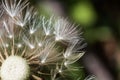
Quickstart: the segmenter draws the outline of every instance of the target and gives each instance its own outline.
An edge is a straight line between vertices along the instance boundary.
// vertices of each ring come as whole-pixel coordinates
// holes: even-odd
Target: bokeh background
[[[87,47],[85,47],[86,54],[84,56],[80,61],[79,63],[82,64],[84,71],[85,76],[90,75],[94,75],[96,76],[98,80],[120,80],[120,38],[120,0],[29,0],[31,1],[33,5],[35,5],[40,12],[41,14],[52,15],[53,12],[56,15],[62,16],[69,19],[73,24],[73,21],[77,25],[82,28],[83,36],[85,39],[86,44],[87,42]]]

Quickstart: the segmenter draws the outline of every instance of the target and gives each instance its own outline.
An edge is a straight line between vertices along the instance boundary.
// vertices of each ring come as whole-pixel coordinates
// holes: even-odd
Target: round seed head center
[[[1,70],[0,75],[2,79],[3,80],[26,80],[29,76],[29,67],[26,60],[21,57],[17,56],[11,56],[7,58],[3,63],[1,67]]]

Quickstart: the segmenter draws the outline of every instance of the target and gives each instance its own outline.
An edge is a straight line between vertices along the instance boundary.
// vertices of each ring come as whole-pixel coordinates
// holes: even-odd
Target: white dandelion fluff
[[[43,15],[42,20],[42,25],[44,32],[46,36],[50,35],[51,32],[53,28],[52,25],[52,20],[53,16],[51,17],[49,18],[51,19],[45,20],[45,17]]]
[[[83,80],[98,80],[96,76],[94,75],[90,75],[88,76]]]
[[[31,17],[32,19],[32,15],[33,17],[36,13],[34,11],[33,7],[31,7],[27,6],[26,8],[25,6],[25,12],[19,12],[18,15],[17,13],[15,17],[13,17],[14,22],[13,20],[13,22],[21,27],[25,26],[26,24],[30,19]],[[34,12],[34,13],[33,14],[33,12]]]
[[[8,14],[12,17],[15,17],[18,13],[19,15],[19,11],[20,12],[29,4],[28,0],[25,0],[23,3],[22,0],[17,1],[19,0],[2,0],[2,4],[7,13]]]
[[[66,20],[61,18],[59,20],[58,18],[55,22],[54,26],[55,32],[54,30],[55,38],[56,41],[63,40],[69,42],[71,42],[75,40],[80,38],[80,34],[78,32],[77,27],[75,27],[74,23],[73,25],[69,24],[70,23]]]
[[[2,4],[0,8],[0,18],[3,20],[0,20],[0,76],[1,80],[42,80],[47,77],[52,77],[48,80],[55,80],[60,77],[62,77],[63,73],[68,70],[74,70],[78,68],[74,67],[71,67],[71,65],[80,59],[84,54],[84,52],[80,50],[86,45],[81,45],[82,41],[83,43],[83,38],[81,38],[81,36],[75,25],[71,25],[66,19],[62,18],[58,18],[54,16],[48,17],[43,16],[39,16],[37,10],[32,7],[30,7],[29,2],[28,0],[22,1],[24,0],[2,0]],[[63,44],[63,42],[65,43],[67,44]]]
[[[1,79],[4,80],[26,80],[24,79],[28,78],[29,74],[29,66],[27,64],[26,60],[25,60],[22,58],[18,56],[11,56],[7,58],[4,62],[1,67]]]

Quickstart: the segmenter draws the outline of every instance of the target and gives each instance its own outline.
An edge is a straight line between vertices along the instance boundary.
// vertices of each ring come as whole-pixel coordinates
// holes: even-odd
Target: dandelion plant
[[[73,24],[71,24],[68,20],[61,17],[51,16],[50,17],[40,16],[38,12],[35,8],[31,6],[30,2],[27,0],[3,0],[1,1],[0,12],[0,76],[1,80],[44,80],[45,78],[49,76],[48,80],[59,80],[62,76],[63,78],[70,73],[66,74],[65,73],[66,71],[79,70],[77,67],[73,67],[72,64],[79,60],[83,55],[85,51],[81,51],[81,48],[85,46],[82,43],[84,39],[81,37],[81,33],[78,28],[78,27]]]

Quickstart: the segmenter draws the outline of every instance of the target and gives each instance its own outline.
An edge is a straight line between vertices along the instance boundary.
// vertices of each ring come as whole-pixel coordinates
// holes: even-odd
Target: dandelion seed
[[[39,40],[37,36],[35,39],[35,40],[37,44],[37,46],[41,47],[45,44],[43,43],[47,41],[43,41],[41,36],[40,36]]]
[[[59,36],[55,37],[55,39],[56,41],[63,40],[63,37]]]
[[[28,1],[29,0],[27,0],[23,2],[21,1],[23,0],[19,0],[19,2],[16,0],[2,0],[2,3],[4,8],[8,14],[12,17],[14,17],[18,14],[29,4]]]
[[[90,75],[88,76],[83,80],[97,80],[97,77],[93,75]]]
[[[32,49],[36,48],[33,46],[35,45],[30,44],[29,43],[29,47]]]
[[[14,17],[12,18],[14,23],[22,27],[26,25],[26,24],[30,19],[31,17],[32,19],[32,14],[31,16],[33,9],[33,7],[28,7],[26,8],[25,9],[25,13],[21,12]],[[23,15],[24,15],[24,16],[23,17]]]
[[[4,26],[6,30],[9,35],[9,38],[12,38],[12,36],[8,27],[7,23],[4,21],[3,22]]]
[[[9,44],[6,43],[4,46],[7,48],[8,46],[9,48]]]
[[[66,62],[64,62],[64,64],[67,68],[68,63]]]
[[[23,40],[28,47],[29,45],[29,48],[34,49],[35,48],[34,43],[33,45],[25,35],[23,38]]]
[[[39,20],[40,22],[39,17],[38,19],[36,18],[37,16],[34,15],[33,18],[35,18],[37,19],[35,19],[31,21],[29,21],[29,32],[30,34],[34,34],[40,26],[40,24]]]
[[[33,34],[35,31],[36,30],[30,30],[30,34]]]
[[[12,37],[13,39],[13,35],[12,35],[7,36],[11,39]]]
[[[52,21],[51,21],[53,17],[49,17],[51,18],[47,20],[45,20],[45,17],[42,17],[42,23],[43,29],[46,35],[46,36],[50,35],[51,32],[53,28],[51,27],[52,25]]]
[[[22,44],[18,43],[20,44],[17,44],[17,47],[20,48],[22,47]]]
[[[55,23],[54,27],[55,31],[54,33],[55,35],[55,39],[56,41],[61,40],[67,41],[68,42],[72,42],[80,37],[79,36],[77,29],[76,31],[76,27],[73,26],[75,25],[70,25],[69,22],[61,18],[61,19],[56,20]]]
[[[62,70],[59,70],[59,73],[62,73]]]
[[[40,48],[42,45],[42,43],[39,42],[38,45]]]
[[[80,54],[73,54],[74,53],[79,53],[79,49],[81,48],[77,47],[76,47],[79,41],[80,40],[77,40],[73,42],[72,41],[72,45],[71,43],[68,48],[66,50],[64,54],[63,54],[66,59],[69,58],[67,59],[72,59],[69,57],[73,57],[73,55],[75,56],[76,55],[79,59],[78,55]],[[80,53],[81,53],[81,52],[80,51]],[[82,54],[81,55],[82,57]]]
[[[44,59],[40,61],[42,62],[40,63],[45,63],[45,59]]]

